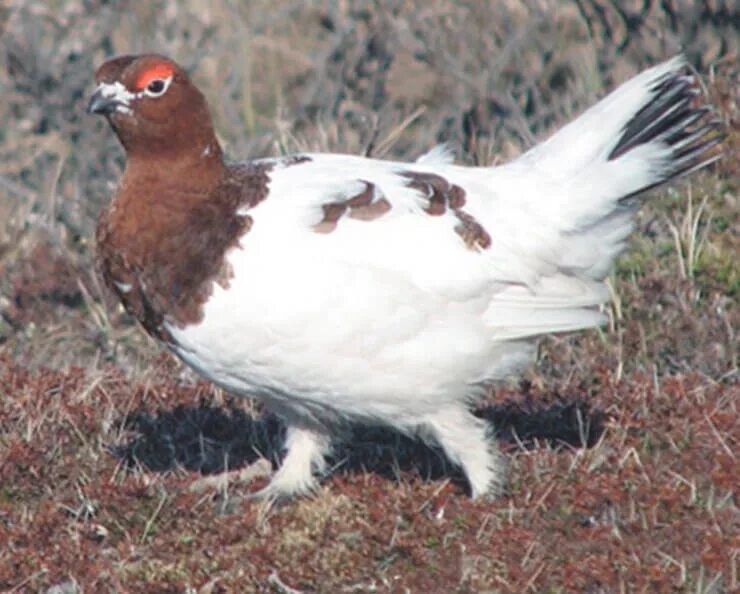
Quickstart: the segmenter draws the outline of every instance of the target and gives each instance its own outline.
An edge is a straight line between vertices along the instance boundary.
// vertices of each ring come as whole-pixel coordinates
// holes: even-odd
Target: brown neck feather
[[[148,151],[130,151],[127,156],[125,172],[121,181],[121,190],[127,188],[132,182],[141,188],[146,188],[146,198],[142,195],[140,199],[152,200],[156,198],[156,189],[166,189],[168,193],[177,191],[191,195],[200,194],[205,198],[221,181],[225,173],[225,166],[221,149],[214,136],[210,141],[204,141],[176,152],[172,151],[163,153],[153,154]]]

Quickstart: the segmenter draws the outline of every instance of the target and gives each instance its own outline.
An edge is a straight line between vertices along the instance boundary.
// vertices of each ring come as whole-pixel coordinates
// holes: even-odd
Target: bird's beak
[[[98,88],[91,97],[86,108],[88,113],[105,115],[115,113],[120,105],[123,105],[113,96],[104,96],[102,88]]]

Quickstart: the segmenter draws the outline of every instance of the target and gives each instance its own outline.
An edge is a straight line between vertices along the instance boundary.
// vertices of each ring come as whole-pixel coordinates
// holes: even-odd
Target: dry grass
[[[31,2],[18,0],[0,4],[0,505],[0,591],[19,592],[376,592],[729,592],[739,590],[738,441],[738,315],[740,238],[737,38],[726,2],[573,0],[484,3],[407,0],[299,2]],[[357,427],[335,460],[337,469],[316,499],[294,502],[265,517],[243,496],[264,483],[264,457],[276,459],[281,428],[247,402],[234,400],[196,378],[153,346],[102,290],[90,266],[90,240],[96,217],[122,167],[122,153],[102,123],[82,113],[94,67],[112,53],[157,49],[187,64],[210,99],[220,136],[231,156],[266,155],[311,148],[411,159],[441,141],[452,143],[463,163],[488,163],[513,156],[643,66],[673,53],[685,46],[729,128],[728,157],[715,168],[653,195],[638,217],[638,231],[610,280],[615,299],[607,329],[546,340],[525,383],[495,388],[478,412],[495,423],[511,458],[511,492],[494,502],[469,502],[458,475],[438,452],[386,431]],[[213,472],[254,468],[255,479],[206,485]]]

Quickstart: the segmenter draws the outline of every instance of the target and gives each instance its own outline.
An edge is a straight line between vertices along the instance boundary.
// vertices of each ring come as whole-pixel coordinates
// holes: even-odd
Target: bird
[[[538,340],[544,335],[581,330],[604,324],[609,294],[604,281],[633,228],[633,219],[645,191],[706,166],[722,156],[723,127],[683,56],[673,57],[634,76],[542,142],[503,165],[474,167],[455,164],[449,148],[437,146],[411,163],[347,154],[309,153],[236,161],[225,158],[204,96],[181,66],[166,56],[153,53],[112,57],[97,69],[87,112],[104,115],[125,151],[125,169],[109,204],[100,215],[95,234],[95,264],[103,280],[148,333],[204,378],[234,395],[256,398],[286,425],[282,460],[259,495],[272,501],[315,493],[328,470],[328,459],[348,422],[385,426],[434,444],[463,472],[472,498],[496,497],[505,490],[507,466],[489,423],[472,414],[490,384],[514,376],[532,362]]]

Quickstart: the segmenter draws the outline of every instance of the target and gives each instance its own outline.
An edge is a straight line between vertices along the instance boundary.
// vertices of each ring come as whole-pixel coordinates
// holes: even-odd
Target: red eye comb
[[[142,72],[136,81],[136,89],[141,90],[145,88],[154,80],[161,79],[165,79],[172,75],[174,71],[173,67],[169,64],[161,63],[153,66]]]

